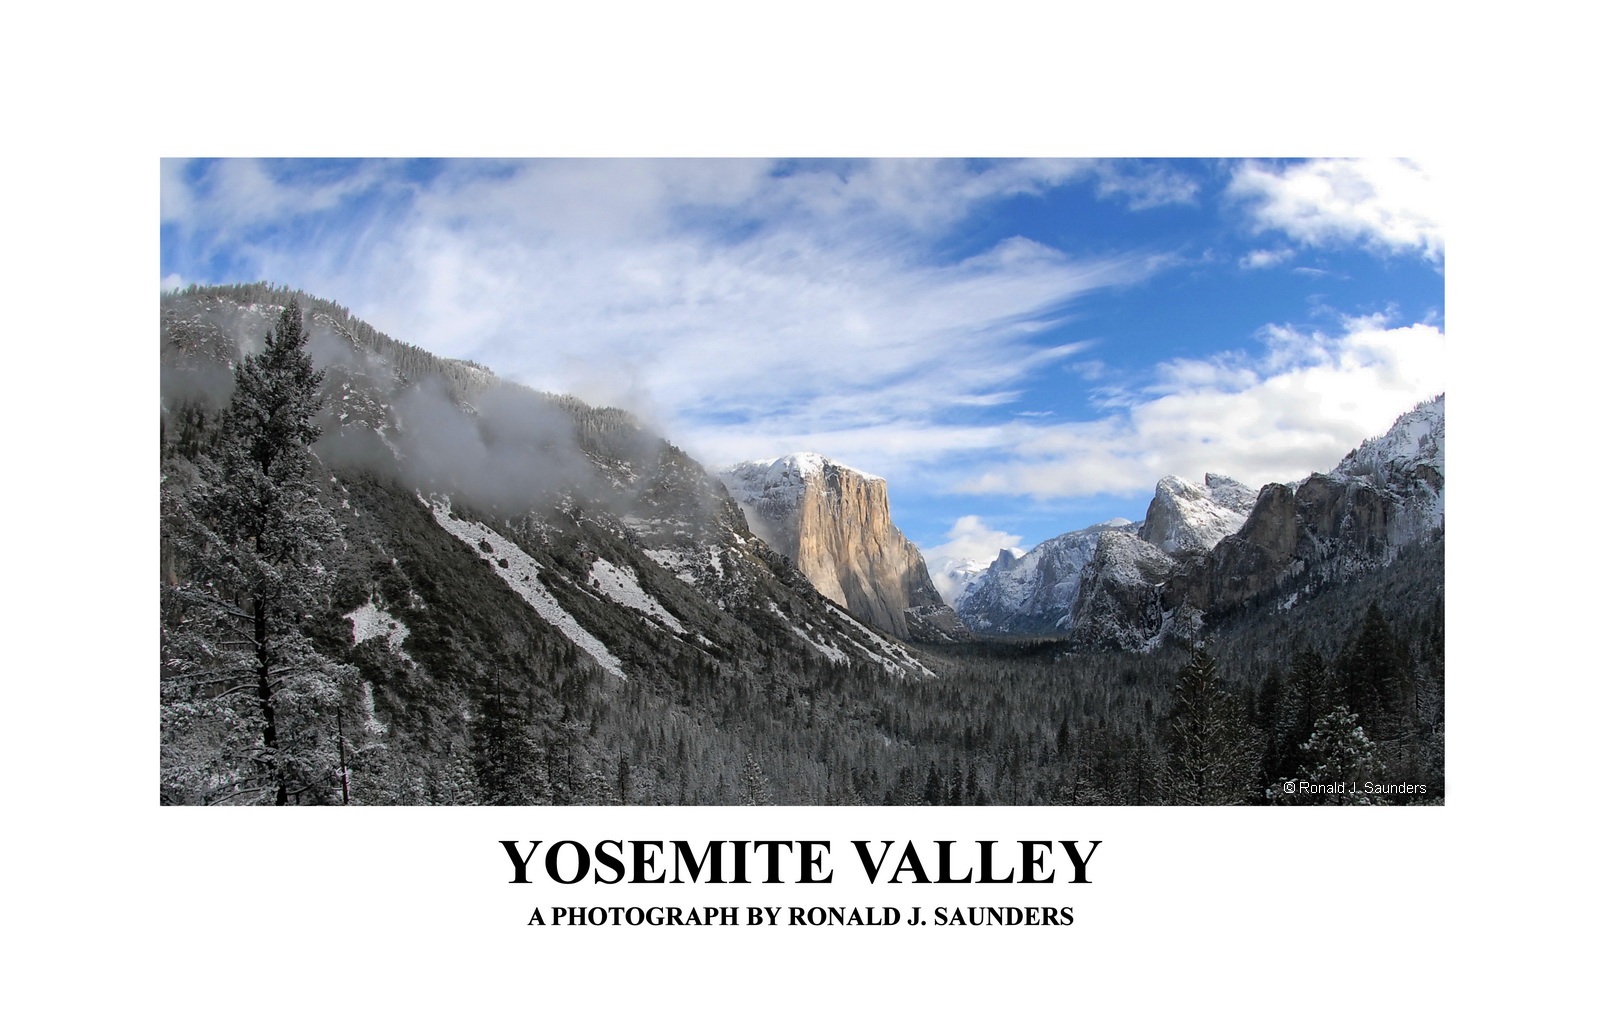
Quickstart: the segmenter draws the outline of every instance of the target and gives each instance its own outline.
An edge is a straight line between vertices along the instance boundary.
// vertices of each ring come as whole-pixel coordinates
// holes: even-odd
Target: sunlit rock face
[[[797,453],[781,457],[735,464],[717,472],[743,509],[752,530],[777,552],[788,557],[820,592],[867,622],[902,639],[942,640],[966,638],[966,630],[934,588],[919,550],[891,522],[886,480],[849,467],[815,453]]]

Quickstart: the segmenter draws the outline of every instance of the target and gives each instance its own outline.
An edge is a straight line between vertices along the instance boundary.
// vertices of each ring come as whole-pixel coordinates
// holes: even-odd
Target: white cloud
[[[1278,249],[1274,250],[1254,250],[1238,261],[1242,269],[1259,269],[1270,268],[1293,258],[1296,253],[1294,249]]]
[[[935,254],[931,245],[983,201],[1102,173],[1097,162],[1040,160],[976,166],[956,161],[892,160],[776,167],[767,161],[554,161],[509,164],[489,172],[473,163],[450,163],[381,222],[337,225],[337,201],[380,185],[380,167],[355,166],[348,177],[293,188],[273,180],[271,166],[252,162],[220,163],[190,185],[182,168],[164,168],[164,204],[180,221],[180,236],[240,238],[240,229],[290,215],[325,214],[316,248],[258,233],[249,246],[263,277],[288,281],[349,305],[372,324],[437,353],[475,359],[516,381],[638,411],[709,462],[748,458],[718,447],[779,440],[809,447],[863,428],[933,431],[942,415],[1010,402],[1022,380],[1068,360],[1082,344],[1035,345],[1085,292],[1149,276],[1148,255],[1077,261],[1040,242],[1016,236],[954,263]]]
[[[946,533],[943,542],[922,549],[924,559],[935,587],[947,602],[952,600],[961,583],[960,569],[989,564],[1002,549],[1017,548],[1023,543],[1020,536],[991,528],[977,515],[968,515],[958,518]]]
[[[384,162],[365,162],[344,167],[320,179],[286,182],[274,174],[269,162],[258,159],[225,159],[199,166],[199,174],[191,178],[188,171],[195,167],[183,159],[163,159],[161,165],[161,220],[201,229],[218,240],[232,239],[242,231],[291,216],[330,211],[351,196],[389,182],[383,177]]]
[[[1125,409],[1098,421],[1015,429],[995,447],[1012,456],[957,486],[963,491],[1057,498],[1144,491],[1167,473],[1197,479],[1212,470],[1254,484],[1294,479],[1316,470],[1327,470],[1361,439],[1384,432],[1400,413],[1444,390],[1445,337],[1437,327],[1421,324],[1388,328],[1382,315],[1347,319],[1342,334],[1306,333],[1275,325],[1263,331],[1269,354],[1253,364],[1236,355],[1169,365],[1158,394],[1128,400]]]
[[[1199,184],[1191,178],[1166,167],[1128,164],[1110,161],[1096,163],[1097,193],[1102,197],[1122,197],[1130,209],[1136,211],[1171,204],[1192,204],[1199,192]]]
[[[764,161],[559,161],[506,164],[449,163],[426,182],[386,183],[380,166],[351,166],[347,176],[292,187],[274,180],[271,165],[240,163],[210,169],[195,184],[181,165],[163,165],[163,215],[197,251],[171,261],[195,270],[216,240],[247,238],[261,277],[295,283],[350,306],[376,327],[441,354],[474,359],[515,380],[634,411],[708,464],[811,448],[888,476],[898,492],[975,491],[1056,498],[1148,490],[1166,473],[1197,477],[1215,468],[1247,480],[1296,477],[1327,463],[1442,384],[1443,335],[1431,327],[1391,328],[1369,317],[1330,337],[1274,326],[1262,330],[1265,359],[1232,354],[1165,364],[1144,385],[1120,383],[1084,343],[1036,344],[1071,318],[1086,292],[1148,278],[1164,258],[1141,253],[1080,262],[1036,240],[1013,238],[956,262],[938,255],[933,245],[985,200],[1082,178],[1124,198],[1173,202],[1190,196],[1185,181],[1158,172],[1139,178],[1113,163],[1046,161],[991,164],[904,160],[777,167]],[[1096,382],[1091,396],[1103,419],[1073,423],[995,413],[1058,368]],[[382,219],[342,224],[341,200],[370,189],[391,203]],[[295,215],[316,246],[244,230]]]
[[[1333,243],[1354,244],[1382,252],[1420,252],[1434,262],[1442,261],[1445,245],[1441,195],[1428,171],[1417,162],[1399,159],[1323,159],[1280,167],[1256,162],[1243,163],[1235,172],[1228,192],[1245,203],[1256,231],[1279,230],[1302,244],[1317,246]]]

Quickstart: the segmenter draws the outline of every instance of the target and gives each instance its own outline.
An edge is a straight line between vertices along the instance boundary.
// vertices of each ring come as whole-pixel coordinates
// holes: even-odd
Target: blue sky
[[[630,409],[702,461],[715,464],[810,448],[889,479],[895,522],[938,564],[1023,546],[1111,517],[1141,518],[1159,477],[1222,472],[1256,485],[1324,469],[1417,402],[1444,390],[1444,240],[1436,184],[1426,168],[1404,160],[605,160],[511,161],[163,161],[161,205],[162,286],[266,279],[339,301],[383,331],[439,354],[476,360],[519,382]]]

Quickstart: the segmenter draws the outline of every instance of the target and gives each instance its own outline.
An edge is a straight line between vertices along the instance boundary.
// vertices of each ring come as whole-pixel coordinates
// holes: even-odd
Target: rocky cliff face
[[[1330,472],[1314,474],[1296,485],[1267,485],[1240,531],[1219,541],[1214,549],[1176,573],[1163,595],[1169,606],[1187,605],[1206,613],[1225,612],[1293,581],[1313,591],[1320,584],[1347,579],[1389,563],[1402,547],[1442,531],[1444,520],[1444,405],[1442,395],[1401,416],[1387,434],[1363,443]]]
[[[1098,540],[1095,553],[1080,575],[1081,587],[1071,617],[1062,627],[1071,634],[1073,645],[1090,650],[1136,650],[1150,645],[1163,628],[1162,590],[1178,562],[1170,554],[1139,537],[1123,531],[1109,531]]]
[[[965,628],[935,590],[919,550],[891,523],[886,481],[812,453],[801,453],[732,465],[717,472],[743,510],[752,530],[777,552],[789,557],[819,592],[875,626],[904,639],[937,640],[966,638]]]

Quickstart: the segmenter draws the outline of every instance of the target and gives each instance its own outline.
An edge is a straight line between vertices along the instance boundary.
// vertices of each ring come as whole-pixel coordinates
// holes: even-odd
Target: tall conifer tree
[[[1249,804],[1263,793],[1260,778],[1261,748],[1260,738],[1246,720],[1242,702],[1223,688],[1213,658],[1197,648],[1189,664],[1180,672],[1174,690],[1169,743],[1167,794],[1171,804]]]
[[[187,577],[168,589],[163,650],[163,787],[168,799],[210,801],[321,801],[330,798],[337,753],[332,712],[353,673],[318,654],[303,629],[325,604],[330,578],[319,553],[338,533],[312,482],[320,376],[312,367],[299,307],[291,301],[266,339],[264,351],[241,359],[217,449],[199,463],[199,481],[179,497],[163,501]]]

